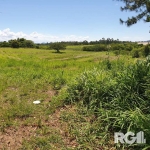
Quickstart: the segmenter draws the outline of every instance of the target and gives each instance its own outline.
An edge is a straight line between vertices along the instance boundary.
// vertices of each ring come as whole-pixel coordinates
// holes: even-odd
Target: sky
[[[83,40],[92,41],[99,40],[103,38],[110,38],[117,39],[125,41],[143,41],[150,40],[150,35],[149,31],[150,29],[149,23],[146,23],[142,20],[136,24],[130,27],[120,24],[119,19],[121,18],[125,20],[135,14],[131,12],[121,12],[120,7],[125,5],[123,3],[116,0],[23,0],[0,0],[0,41],[7,41],[11,39],[21,38],[25,38],[33,41],[37,43],[47,42],[64,41],[85,41]]]

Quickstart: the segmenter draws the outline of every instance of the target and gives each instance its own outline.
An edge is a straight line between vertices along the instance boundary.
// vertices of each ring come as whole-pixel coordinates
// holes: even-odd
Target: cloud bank
[[[37,43],[48,42],[64,41],[81,41],[88,40],[89,38],[89,36],[81,36],[71,35],[55,36],[47,34],[47,35],[36,32],[33,32],[29,34],[27,34],[21,31],[19,32],[13,32],[8,28],[7,28],[3,30],[0,30],[0,41],[7,41],[11,39],[24,38],[30,40],[31,40]]]
[[[144,41],[146,39],[144,37],[140,36],[127,36],[123,37],[119,40],[128,41]]]

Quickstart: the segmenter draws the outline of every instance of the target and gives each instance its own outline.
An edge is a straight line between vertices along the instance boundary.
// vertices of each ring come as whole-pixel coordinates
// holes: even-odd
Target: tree
[[[13,48],[20,48],[18,47],[22,48],[26,48],[24,47],[30,48],[34,48],[35,46],[34,42],[30,40],[27,40],[23,38],[18,38],[16,39],[12,39],[8,41],[10,46]]]
[[[25,48],[26,46],[25,41],[27,40],[23,38],[17,38],[17,40],[19,43],[19,47]]]
[[[14,48],[19,48],[19,42],[16,40],[11,40],[10,44],[11,42],[11,47]]]
[[[66,48],[66,46],[62,43],[57,42],[55,43],[51,43],[49,48],[52,49],[56,50],[57,54],[58,52],[59,54],[60,50],[65,50]]]
[[[143,18],[145,22],[150,22],[150,0],[118,0],[116,1],[121,1],[125,3],[125,6],[120,8],[122,9],[120,10],[125,11],[131,11],[139,13],[135,16],[131,16],[133,17],[129,18],[125,21],[123,21],[121,18],[120,21],[122,24],[124,23],[128,26],[132,26],[131,25],[135,24]]]
[[[29,40],[26,40],[25,43],[26,47],[29,48],[34,48],[35,45],[33,41]]]
[[[10,43],[6,41],[0,43],[0,47],[10,47]]]
[[[146,45],[143,52],[144,56],[147,57],[150,53],[150,46],[148,45]]]

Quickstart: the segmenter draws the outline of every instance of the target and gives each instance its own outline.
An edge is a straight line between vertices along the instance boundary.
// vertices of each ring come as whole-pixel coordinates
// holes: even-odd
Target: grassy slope
[[[98,130],[98,122],[91,123],[93,116],[89,114],[89,116],[83,115],[85,110],[81,113],[79,106],[70,107],[62,107],[63,103],[63,94],[57,98],[51,98],[54,96],[59,94],[59,90],[62,89],[74,79],[78,75],[85,70],[89,70],[97,66],[103,67],[104,62],[108,56],[105,52],[86,52],[80,51],[81,46],[70,46],[62,53],[58,54],[53,51],[30,49],[16,49],[4,48],[0,49],[0,115],[0,122],[1,120],[0,129],[1,129],[0,136],[2,144],[1,144],[0,148],[6,148],[10,147],[15,149],[21,147],[25,149],[34,149],[38,148],[43,149],[70,149],[76,148],[81,149],[94,148],[95,146],[101,150],[100,141],[95,141],[94,135],[88,135],[88,130]],[[120,56],[120,59],[124,60],[127,64],[135,60],[126,57]],[[110,53],[109,59],[114,62],[118,60],[118,57]],[[41,100],[41,104],[37,105],[32,104],[34,100]],[[108,145],[104,145],[105,149],[109,149],[112,143],[108,143]],[[80,126],[82,131],[79,130]],[[10,138],[8,139],[7,134]]]

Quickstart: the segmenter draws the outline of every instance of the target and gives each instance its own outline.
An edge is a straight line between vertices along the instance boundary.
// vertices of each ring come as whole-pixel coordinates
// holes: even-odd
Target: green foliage
[[[29,40],[25,40],[25,46],[28,48],[34,48],[35,46],[33,41]]]
[[[124,44],[113,44],[112,46],[112,50],[124,50],[125,48]]]
[[[84,51],[96,51],[94,52],[98,51],[96,52],[101,51],[106,51],[107,49],[107,48],[104,44],[100,44],[100,45],[89,46],[85,46],[81,49]]]
[[[137,22],[143,18],[145,18],[143,19],[147,22],[150,22],[150,1],[148,0],[118,0],[124,2],[125,4],[125,6],[120,8],[122,9],[120,10],[125,11],[129,11],[138,12],[138,14],[137,15],[132,17],[133,18],[129,18],[125,21],[124,22],[121,18],[120,21],[121,23],[125,23],[128,26],[130,26],[137,23]]]
[[[5,47],[20,48],[34,48],[35,46],[34,42],[30,40],[27,40],[23,38],[19,38],[15,39],[12,39],[7,42],[5,41],[0,43],[0,47]]]
[[[116,105],[120,105],[119,107],[122,109],[131,108],[141,107],[139,103],[143,99],[146,103],[149,98],[149,97],[145,92],[150,91],[148,90],[149,86],[149,82],[150,68],[149,61],[150,63],[150,57],[148,57],[146,61],[138,61],[135,65],[131,65],[126,68],[122,68],[121,72],[119,72],[113,77],[115,75],[110,73],[112,72],[105,72],[97,70],[96,69],[88,72],[84,72],[77,80],[76,84],[71,85],[71,88],[69,88],[69,94],[70,92],[73,94],[72,98],[77,97],[79,97],[78,101],[82,99],[86,103],[90,105],[91,100],[96,100],[97,104],[94,106],[100,106],[100,101],[102,102],[106,102],[106,98],[108,103],[109,102],[113,101],[113,103],[117,102]],[[123,104],[127,106],[129,107],[127,107],[121,108],[121,104],[123,107]],[[125,103],[121,103],[124,101],[125,99]],[[118,103],[120,100],[120,104]],[[127,105],[130,104],[129,106]]]
[[[138,50],[133,50],[132,53],[132,58],[139,58],[140,57],[139,52]]]
[[[52,43],[50,44],[49,49],[53,49],[56,50],[57,54],[58,52],[59,54],[60,50],[65,50],[66,49],[66,45],[62,44],[64,43],[55,42],[57,43]]]
[[[10,43],[11,47],[14,48],[19,48],[19,42],[16,40],[12,40]]]
[[[85,46],[81,49],[84,51],[105,51],[109,50],[110,52],[110,50],[115,51],[119,51],[119,53],[123,51],[125,51],[129,52],[133,50],[135,48],[143,47],[135,43],[113,43],[111,45],[109,44],[110,45],[106,44],[108,45],[104,44],[91,45]]]
[[[38,45],[36,45],[35,48],[38,49],[41,47]]]
[[[53,89],[58,90],[60,90],[66,83],[66,81],[64,77],[63,76],[63,72],[60,74],[58,74],[52,79],[51,84],[53,88]]]
[[[26,39],[22,38],[18,38],[17,40],[19,43],[19,47],[25,48],[26,46],[25,41],[26,43]],[[11,41],[12,40],[8,41],[11,42]]]
[[[7,42],[5,41],[0,43],[0,47],[10,47],[10,43]]]
[[[150,45],[146,45],[143,51],[143,54],[146,58],[149,54],[150,56]]]
[[[114,50],[116,51],[113,51],[116,56],[117,56],[121,53],[120,52],[119,50]]]
[[[115,74],[113,72],[113,68],[111,71],[107,71],[95,69],[91,71],[85,72],[78,78],[77,78],[75,82],[69,86],[67,90],[69,94],[66,98],[66,103],[70,103],[78,101],[82,101],[84,105],[90,110],[94,111],[96,116],[100,119],[105,127],[106,132],[110,131],[112,132],[121,131],[126,133],[128,131],[133,131],[135,132],[144,131],[147,139],[150,139],[150,129],[149,125],[150,119],[149,120],[150,114],[149,106],[150,104],[150,98],[149,94],[150,84],[150,57],[147,57],[147,59],[143,61],[137,61],[137,63],[123,68]],[[147,143],[150,144],[148,140]]]

